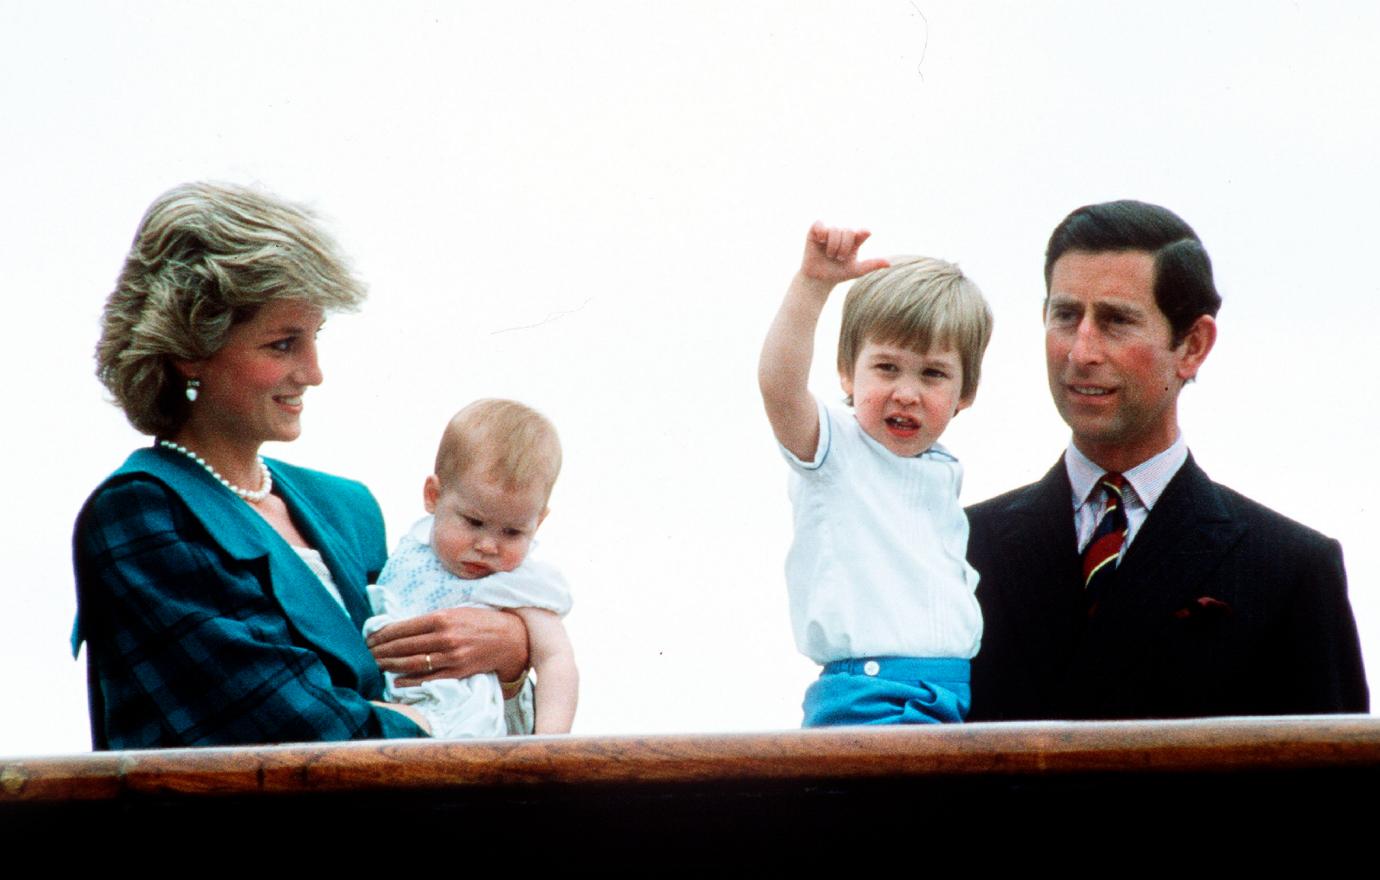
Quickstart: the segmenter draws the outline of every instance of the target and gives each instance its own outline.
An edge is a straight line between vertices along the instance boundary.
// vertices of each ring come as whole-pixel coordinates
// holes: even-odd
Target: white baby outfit
[[[388,624],[451,607],[542,608],[563,616],[571,609],[572,600],[564,577],[552,566],[530,556],[511,572],[497,572],[478,579],[461,579],[447,570],[430,548],[434,517],[427,516],[414,525],[385,565],[376,584],[367,587],[374,615],[363,625],[366,636]],[[386,700],[411,705],[424,714],[436,738],[499,737],[509,733],[501,687],[495,673],[480,674],[464,679],[438,679],[410,687],[394,687],[394,673],[386,673]]]
[[[796,528],[785,571],[797,649],[820,665],[845,659],[884,656],[970,659],[978,652],[983,622],[974,593],[979,576],[966,561],[968,521],[958,501],[963,470],[957,459],[937,444],[917,458],[898,457],[865,433],[851,411],[835,412],[819,404],[820,436],[814,459],[805,463],[781,448],[792,469],[790,491]]]

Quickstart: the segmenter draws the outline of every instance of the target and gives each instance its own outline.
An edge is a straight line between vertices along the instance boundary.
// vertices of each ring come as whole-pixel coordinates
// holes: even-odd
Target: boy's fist
[[[801,269],[802,274],[811,279],[836,283],[853,279],[890,265],[887,260],[878,258],[862,261],[857,260],[857,253],[862,244],[871,236],[869,231],[829,227],[818,221],[813,224],[808,233]]]

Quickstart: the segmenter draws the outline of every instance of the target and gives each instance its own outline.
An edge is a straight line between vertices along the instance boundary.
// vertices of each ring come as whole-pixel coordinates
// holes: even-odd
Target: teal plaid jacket
[[[382,677],[359,632],[369,610],[364,587],[376,577],[386,558],[384,528],[377,502],[362,484],[269,460],[274,483],[302,534],[323,556],[348,607],[348,617],[294,551],[258,514],[182,455],[156,447],[138,450],[91,495],[78,518],[73,539],[78,608],[72,649],[86,641],[93,748],[108,749],[249,744],[418,736],[423,732],[403,716],[368,702],[382,697]]]

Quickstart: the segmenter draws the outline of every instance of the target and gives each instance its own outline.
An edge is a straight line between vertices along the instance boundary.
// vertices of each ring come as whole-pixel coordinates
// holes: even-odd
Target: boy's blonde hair
[[[978,286],[954,264],[929,257],[902,257],[893,259],[890,267],[866,274],[852,285],[845,300],[838,350],[839,374],[852,378],[858,354],[869,340],[882,344],[894,344],[922,353],[937,345],[957,350],[963,370],[961,398],[971,401],[978,387],[982,360],[992,332],[993,316]]]
[[[548,500],[561,467],[562,451],[555,427],[547,418],[528,406],[515,401],[502,399],[481,399],[468,405],[452,417],[445,430],[437,453],[435,472],[442,485],[461,478],[474,466],[487,467],[486,476],[502,482],[506,488],[513,489],[535,485],[542,487]]]

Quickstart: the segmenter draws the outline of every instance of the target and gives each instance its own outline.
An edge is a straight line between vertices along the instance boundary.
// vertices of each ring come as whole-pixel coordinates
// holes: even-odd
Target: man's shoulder
[[[1286,538],[1294,547],[1303,544],[1333,544],[1334,540],[1319,531],[1292,518],[1225,485],[1212,480],[1191,460],[1185,464],[1183,476],[1191,480],[1201,479],[1200,485],[1208,487],[1213,495],[1212,499],[1229,519],[1246,524],[1258,536],[1269,538]]]
[[[968,506],[965,510],[971,523],[975,525],[990,523],[1023,513],[1044,514],[1058,511],[1067,512],[1071,517],[1069,484],[1061,459],[1039,480]]]
[[[965,509],[970,518],[981,518],[1009,511],[1014,508],[1020,508],[1039,495],[1042,483],[1036,482],[1010,490],[982,501],[969,505]]]

